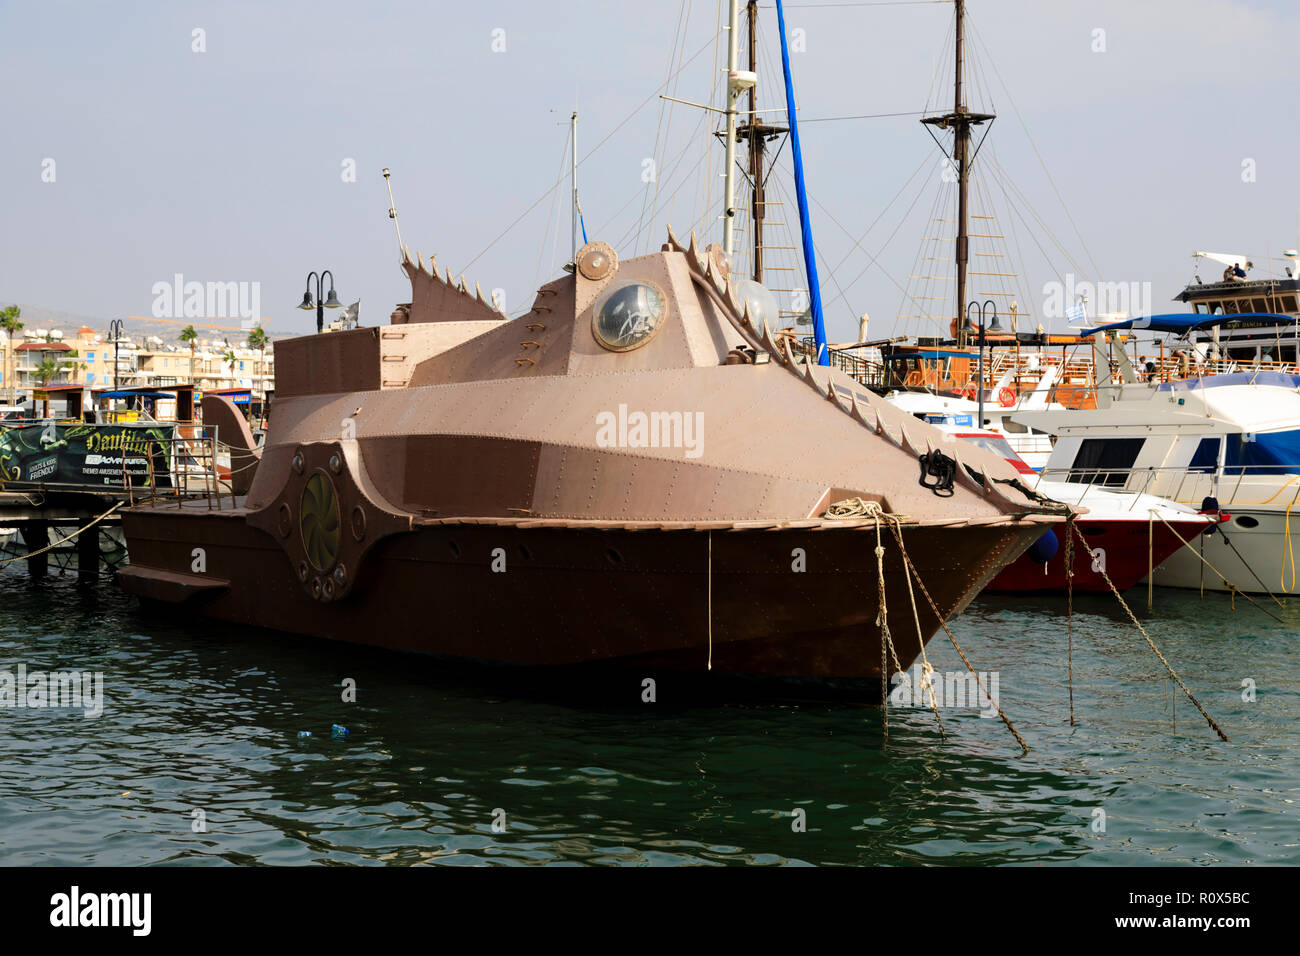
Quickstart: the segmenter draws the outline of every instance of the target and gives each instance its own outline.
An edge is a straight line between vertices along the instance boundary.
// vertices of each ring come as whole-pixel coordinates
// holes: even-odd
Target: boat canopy
[[[1081,330],[1082,337],[1114,330],[1140,329],[1179,334],[1185,334],[1194,330],[1227,325],[1291,325],[1297,323],[1297,317],[1272,313],[1245,313],[1210,315],[1191,313],[1175,313],[1136,317],[1086,330]]]
[[[136,398],[171,399],[176,397],[174,392],[150,390],[107,390],[94,393],[97,399]]]

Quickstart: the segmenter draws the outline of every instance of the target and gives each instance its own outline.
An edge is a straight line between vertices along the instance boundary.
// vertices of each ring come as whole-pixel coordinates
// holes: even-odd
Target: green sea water
[[[73,669],[103,674],[103,714],[92,719],[70,709],[0,708],[0,863],[7,865],[268,864],[641,865],[1300,864],[1300,598],[1277,621],[1226,597],[1160,590],[1149,616],[1143,591],[1129,596],[1156,642],[1232,741],[1220,742],[1110,598],[1077,599],[1073,648],[1074,726],[1070,726],[1064,601],[1056,598],[982,598],[954,622],[954,632],[978,669],[998,673],[1000,703],[1031,750],[1024,755],[1002,723],[967,708],[944,708],[944,741],[929,710],[891,706],[886,744],[878,708],[772,704],[720,705],[566,701],[542,674],[504,684],[494,671],[453,669],[429,660],[226,626],[148,617],[107,579],[88,587],[58,573],[36,584],[14,567],[0,573],[0,671]],[[943,634],[931,644],[931,661],[940,672],[963,668]],[[356,702],[342,700],[346,681],[355,681]]]

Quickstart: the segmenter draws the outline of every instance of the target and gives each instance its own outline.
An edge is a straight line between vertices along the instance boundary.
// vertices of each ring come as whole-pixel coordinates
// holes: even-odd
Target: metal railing
[[[225,495],[236,505],[232,475],[221,476],[221,460],[224,456],[233,464],[230,447],[219,441],[217,425],[177,424],[169,427],[175,429],[172,435],[140,435],[134,439],[143,451],[120,447],[121,483],[111,482],[107,475],[103,481],[50,481],[19,479],[0,480],[0,488],[24,490],[34,487],[72,491],[125,493],[129,505],[175,501],[179,508],[187,501],[205,500],[210,509],[222,509]],[[10,428],[88,425],[80,420],[60,421],[49,418],[36,420],[7,420],[0,424],[0,432]],[[132,460],[145,462],[143,472],[131,468]],[[160,472],[159,458],[167,464]],[[122,446],[132,444],[124,440]]]
[[[1083,497],[1094,487],[1100,490],[1144,494],[1198,507],[1205,497],[1215,497],[1221,505],[1284,505],[1300,500],[1300,465],[1232,465],[1221,469],[1188,467],[1106,468],[1084,466],[1065,468],[1046,467],[1039,473],[1042,479],[1088,486]],[[1242,490],[1261,484],[1260,494],[1272,493],[1257,500],[1242,500]],[[1250,481],[1246,479],[1267,479],[1263,481]]]

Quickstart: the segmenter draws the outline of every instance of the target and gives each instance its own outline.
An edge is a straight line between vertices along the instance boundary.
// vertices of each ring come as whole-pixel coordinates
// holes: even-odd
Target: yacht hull
[[[1223,508],[1231,514],[1231,519],[1192,543],[1194,551],[1181,547],[1156,568],[1153,577],[1155,585],[1226,592],[1232,590],[1255,594],[1288,592],[1295,584],[1294,562],[1300,566],[1300,540],[1288,546],[1287,523],[1293,520],[1292,533],[1300,539],[1300,514],[1288,519],[1285,509],[1252,509],[1225,504]],[[1231,587],[1201,560],[1201,556],[1231,583]]]
[[[1076,540],[1073,552],[1073,590],[1080,592],[1104,592],[1110,590],[1107,577],[1120,592],[1130,589],[1146,578],[1151,567],[1158,567],[1184,546],[1179,538],[1192,542],[1210,526],[1203,517],[1170,522],[1171,527],[1160,522],[1151,527],[1146,520],[1118,519],[1092,520],[1080,518],[1079,527],[1088,543],[1087,549]],[[989,591],[1011,593],[1044,592],[1066,592],[1070,587],[1066,574],[1066,550],[1063,541],[1050,560],[1043,563],[1028,551],[997,575],[988,587]],[[1056,529],[1058,539],[1064,535],[1064,529]]]

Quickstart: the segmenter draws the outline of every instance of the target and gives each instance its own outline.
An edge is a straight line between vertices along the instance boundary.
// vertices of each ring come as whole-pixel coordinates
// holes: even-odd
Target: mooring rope
[[[884,549],[881,534],[881,519],[889,519],[899,523],[907,516],[887,514],[879,502],[856,497],[831,504],[824,516],[829,519],[840,520],[869,517],[875,521],[878,588],[877,592],[878,608],[877,626],[881,628],[882,745],[888,738],[887,708],[888,704],[888,655],[892,656],[896,673],[904,673],[888,624],[884,569],[883,565]],[[926,653],[924,635],[909,577],[907,582],[917,633],[918,644],[923,665],[920,690],[923,699],[928,690],[931,707],[936,717],[941,739],[946,739],[933,688],[932,676],[934,671]]]
[[[1067,668],[1068,676],[1067,683],[1069,702],[1069,718],[1071,726],[1075,726],[1075,720],[1073,702],[1073,681],[1072,658],[1073,632],[1073,565],[1074,551],[1072,530],[1076,514],[1072,511],[1066,518],[1067,531],[1066,554],[1065,558],[1067,585]]]
[[[0,559],[0,565],[7,564],[14,561],[25,560],[47,552],[75,538],[82,533],[106,518],[122,506],[123,502],[119,501],[114,504],[107,510],[71,534],[42,548],[9,558]]]
[[[892,638],[888,622],[886,587],[883,560],[885,552],[881,535],[881,520],[884,515],[883,510],[878,502],[864,502],[859,498],[854,500],[861,503],[865,513],[873,518],[875,522],[876,542],[875,553],[878,575],[878,614],[876,623],[881,632],[881,684],[882,746],[888,742],[888,659],[887,655],[892,656],[895,671],[902,673],[902,668]]]
[[[1293,591],[1296,583],[1296,570],[1290,522],[1291,512],[1296,500],[1293,496],[1292,502],[1288,503],[1285,514],[1283,545],[1280,579],[1280,591],[1288,594]],[[1290,562],[1290,571],[1291,585],[1286,584],[1288,557]]]
[[[946,741],[946,734],[944,730],[933,686],[933,679],[934,669],[928,660],[925,646],[926,642],[919,618],[919,612],[915,597],[915,593],[910,575],[904,574],[917,633],[918,644],[922,661],[921,690],[923,698],[928,690],[930,705],[935,717],[942,740]]]
[[[1172,667],[1133,613],[1107,574],[1103,566],[1098,565],[1098,570],[1112,592],[1130,619],[1157,657],[1166,668],[1169,674],[1200,712],[1209,725],[1224,742],[1232,742],[1206,711]],[[1072,529],[1087,550],[1088,544],[1081,531],[1074,524],[1070,523]]]
[[[1219,577],[1232,594],[1240,593],[1255,606],[1264,613],[1281,623],[1287,623],[1258,603],[1248,594],[1237,587],[1186,540],[1178,532],[1164,517],[1152,509],[1152,513],[1161,520],[1186,548]],[[1281,607],[1285,606],[1270,592],[1265,589],[1266,593]],[[1225,541],[1231,546],[1231,542],[1225,537]],[[1244,562],[1238,552],[1238,557]]]
[[[911,560],[904,543],[901,531],[901,520],[890,521],[890,526],[899,546],[904,563],[905,571],[915,578],[916,582],[950,641],[975,679],[977,685],[997,711],[999,717],[1025,752],[1030,752],[1028,747],[1000,706],[985,689],[978,673],[973,666],[948,625],[947,621],[929,592]],[[893,518],[898,517],[885,514],[884,517]]]

